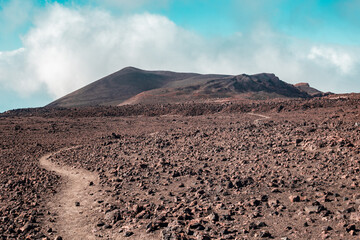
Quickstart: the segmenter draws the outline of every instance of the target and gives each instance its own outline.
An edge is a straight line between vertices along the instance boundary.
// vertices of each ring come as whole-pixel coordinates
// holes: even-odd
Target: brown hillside
[[[210,99],[227,98],[260,99],[283,98],[307,98],[311,97],[309,94],[293,86],[282,81],[273,74],[264,73],[253,75],[248,75],[244,74],[235,76],[211,74],[183,73],[164,71],[147,71],[131,67],[128,67],[101,79],[67,95],[49,104],[48,107],[68,107],[87,106],[108,105],[112,106],[139,103],[175,103],[193,101],[202,101]]]

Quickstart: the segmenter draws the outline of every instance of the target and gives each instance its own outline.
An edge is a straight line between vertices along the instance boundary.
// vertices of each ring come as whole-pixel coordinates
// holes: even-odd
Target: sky
[[[168,70],[186,72],[236,74],[275,73],[280,79],[289,83],[308,82],[312,86],[325,92],[329,91],[337,93],[360,92],[360,0],[131,0],[4,0],[0,0],[0,112],[17,108],[40,107],[98,79],[128,66],[132,66],[148,70]]]

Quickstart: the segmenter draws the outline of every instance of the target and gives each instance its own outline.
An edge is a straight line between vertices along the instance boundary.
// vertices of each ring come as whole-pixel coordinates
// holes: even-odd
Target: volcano
[[[252,75],[243,74],[239,75],[206,74],[190,73],[183,73],[167,71],[148,71],[132,67],[126,67],[126,68],[98,80],[55,101],[49,104],[48,107],[68,107],[91,106],[112,106],[143,103],[147,104],[162,103],[171,103],[212,101],[216,101],[226,99],[252,99],[257,100],[261,99],[284,98],[312,98],[315,90],[318,96],[322,92],[311,88],[312,92],[307,91],[310,87],[304,88],[303,85],[296,86],[287,83],[281,80],[275,75],[271,73],[263,73]]]

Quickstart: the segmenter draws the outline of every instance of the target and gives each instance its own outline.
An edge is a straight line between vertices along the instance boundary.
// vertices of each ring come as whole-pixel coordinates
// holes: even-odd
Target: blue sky
[[[121,0],[55,1],[47,0],[0,0],[0,112],[10,109],[42,106],[59,97],[115,71],[130,65],[146,69],[160,69],[209,73],[224,73],[233,74],[267,72],[272,72],[288,83],[307,82],[323,91],[344,92],[360,92],[359,72],[360,62],[360,0],[354,0],[225,0],[135,0],[131,1]]]

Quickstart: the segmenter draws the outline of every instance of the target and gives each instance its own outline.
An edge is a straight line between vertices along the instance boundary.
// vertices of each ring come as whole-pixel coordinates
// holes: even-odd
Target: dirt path
[[[63,240],[102,239],[124,239],[117,234],[98,232],[96,228],[96,223],[100,222],[104,215],[102,211],[102,206],[98,203],[102,203],[107,198],[105,192],[100,188],[99,179],[96,173],[93,173],[84,169],[77,169],[57,163],[51,161],[50,158],[58,153],[69,149],[64,149],[57,152],[48,154],[40,158],[40,166],[49,171],[53,171],[62,178],[63,183],[59,192],[48,202],[47,207],[50,213],[46,220],[45,225],[48,228],[52,228],[55,236],[61,236]],[[158,239],[153,236],[146,236],[139,228],[134,235],[128,239]],[[271,118],[262,114],[249,113],[249,115],[260,117],[254,120],[255,125],[262,120]]]
[[[247,113],[250,115],[260,117],[259,119],[255,119],[254,122],[254,124],[258,124],[259,122],[260,121],[271,118],[268,116],[263,115],[254,113]]]
[[[81,169],[76,169],[54,163],[48,159],[59,152],[54,153],[43,156],[40,160],[40,166],[49,171],[53,171],[57,174],[61,176],[64,183],[61,189],[48,204],[48,208],[50,212],[50,216],[45,224],[50,227],[55,231],[57,236],[60,236],[64,239],[97,239],[95,225],[100,217],[100,206],[97,200],[101,191],[99,187],[99,180],[97,174]],[[89,185],[93,182],[92,186]]]

